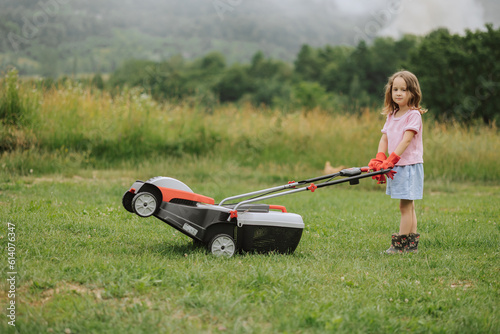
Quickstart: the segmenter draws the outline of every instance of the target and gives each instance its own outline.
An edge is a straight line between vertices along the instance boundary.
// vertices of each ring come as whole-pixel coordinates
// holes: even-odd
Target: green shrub
[[[18,71],[14,69],[9,70],[1,83],[2,88],[0,91],[0,119],[4,125],[20,125],[26,112],[25,112],[19,93]]]
[[[20,83],[17,69],[13,68],[7,72],[5,76],[0,81],[0,152],[9,152],[18,149],[23,150],[32,148],[37,141],[35,133],[28,127],[32,122],[32,117],[38,104],[38,91],[29,90],[24,87]]]
[[[294,98],[298,103],[301,106],[309,110],[313,109],[321,104],[324,99],[326,99],[326,92],[325,88],[316,82],[301,82],[293,88],[293,94]]]

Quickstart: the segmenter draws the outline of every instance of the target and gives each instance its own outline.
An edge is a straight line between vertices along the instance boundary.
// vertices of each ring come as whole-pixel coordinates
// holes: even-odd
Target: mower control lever
[[[361,168],[358,168],[354,167],[352,168],[344,169],[340,171],[340,175],[343,176],[348,176],[348,177],[360,175],[362,172]]]

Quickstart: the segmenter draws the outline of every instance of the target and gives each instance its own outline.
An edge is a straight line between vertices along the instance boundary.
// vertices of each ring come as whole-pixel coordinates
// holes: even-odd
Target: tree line
[[[267,106],[273,108],[281,108],[285,111],[300,108],[307,110],[319,107],[327,111],[355,113],[367,108],[379,108],[383,100],[384,89],[388,76],[401,69],[412,71],[419,79],[423,94],[423,104],[435,118],[444,121],[453,119],[467,124],[479,120],[487,124],[500,120],[499,104],[500,76],[500,48],[496,45],[500,37],[500,31],[487,24],[484,30],[468,31],[463,35],[452,34],[446,29],[438,29],[425,36],[406,35],[397,40],[387,37],[375,39],[371,44],[361,41],[356,47],[346,46],[328,46],[316,48],[303,44],[293,63],[266,57],[263,52],[256,52],[249,63],[228,63],[221,53],[213,52],[189,61],[179,55],[160,62],[145,60],[128,60],[115,70],[105,82],[98,73],[92,80],[92,85],[117,92],[125,87],[135,87],[159,100],[190,100],[209,110],[217,103],[251,103],[256,106]]]

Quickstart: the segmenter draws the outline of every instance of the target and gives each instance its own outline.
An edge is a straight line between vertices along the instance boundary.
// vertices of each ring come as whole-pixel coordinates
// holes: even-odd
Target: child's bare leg
[[[415,209],[415,205],[413,202],[413,219],[411,231],[410,233],[417,233],[417,219]]]
[[[400,202],[401,219],[400,224],[400,229],[399,234],[403,234],[406,235],[412,233],[416,233],[417,225],[416,215],[414,207],[414,200],[405,200],[401,199]]]

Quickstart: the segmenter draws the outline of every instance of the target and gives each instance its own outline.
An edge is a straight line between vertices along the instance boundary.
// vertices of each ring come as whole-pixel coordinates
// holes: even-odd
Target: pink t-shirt
[[[408,110],[403,116],[396,118],[393,114],[389,114],[381,132],[387,134],[388,140],[388,152],[391,153],[395,150],[403,138],[404,133],[408,130],[414,131],[415,135],[405,151],[403,153],[399,161],[395,166],[402,166],[423,163],[423,152],[422,129],[422,118],[420,112],[417,110]]]

